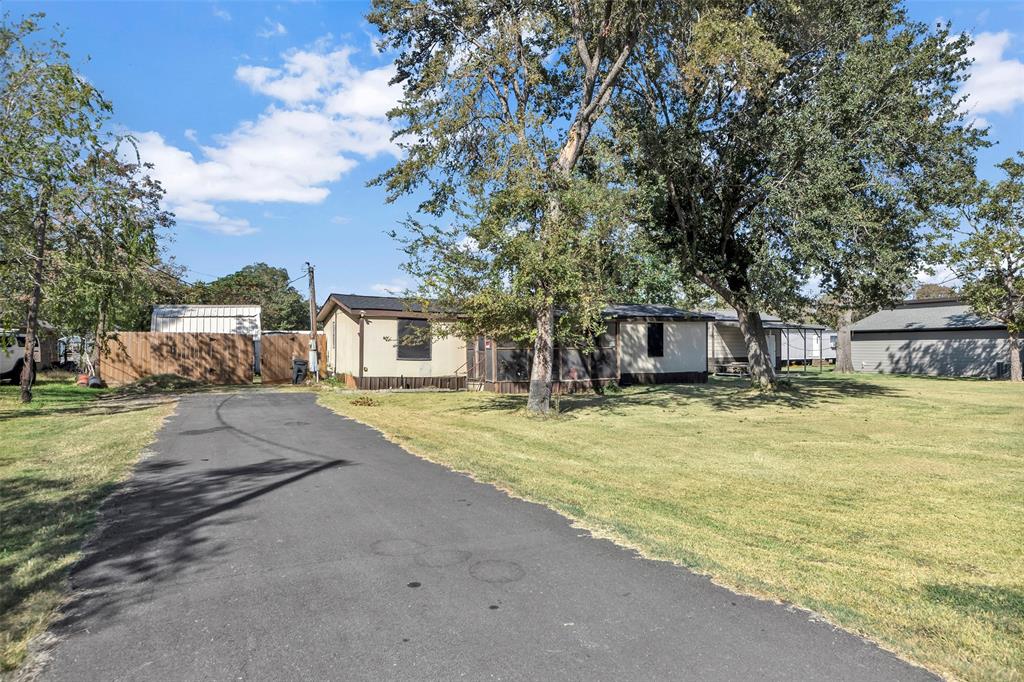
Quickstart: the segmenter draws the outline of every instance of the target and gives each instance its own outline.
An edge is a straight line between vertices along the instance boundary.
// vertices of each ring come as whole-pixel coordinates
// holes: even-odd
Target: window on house
[[[405,319],[399,318],[397,322],[398,341],[397,348],[397,360],[431,360],[431,340],[428,321],[420,319]]]
[[[647,323],[647,353],[648,357],[663,357],[664,353],[664,323]]]

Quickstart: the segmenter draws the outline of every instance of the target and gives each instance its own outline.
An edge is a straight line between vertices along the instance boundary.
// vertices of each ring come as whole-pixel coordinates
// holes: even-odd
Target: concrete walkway
[[[512,499],[493,488],[407,454],[375,431],[317,406],[311,394],[260,390],[233,394],[198,394],[185,397],[155,443],[155,455],[140,464],[129,488],[105,506],[103,531],[73,575],[74,601],[57,633],[62,637],[43,676],[52,680],[405,679],[468,679],[921,680],[933,677],[860,639],[786,607],[735,595],[668,563],[649,561],[571,527],[564,518],[540,506]]]

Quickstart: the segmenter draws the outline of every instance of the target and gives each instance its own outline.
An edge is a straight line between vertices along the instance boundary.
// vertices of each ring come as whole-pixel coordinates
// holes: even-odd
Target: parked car
[[[19,334],[7,333],[0,331],[0,382],[7,381],[14,383],[19,383],[24,362],[25,334]],[[34,349],[34,358],[36,363],[40,363],[40,349],[37,342]]]

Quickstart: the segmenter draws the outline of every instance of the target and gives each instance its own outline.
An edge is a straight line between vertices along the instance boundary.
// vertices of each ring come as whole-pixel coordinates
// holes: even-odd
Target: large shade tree
[[[681,5],[641,46],[616,109],[616,131],[642,179],[659,193],[650,230],[668,257],[678,260],[683,273],[696,278],[736,309],[755,386],[773,387],[776,379],[761,318],[763,310],[793,316],[806,306],[815,281],[820,294],[846,310],[880,305],[902,294],[919,259],[919,233],[942,200],[944,183],[969,165],[976,135],[963,127],[957,92],[965,76],[967,39],[909,22],[900,6],[885,1],[792,3],[766,0],[690,8]]]
[[[293,285],[293,281],[285,268],[274,267],[262,262],[246,266],[235,272],[207,283],[196,283],[189,293],[189,300],[202,304],[243,305],[261,305],[261,319],[264,329],[285,330],[309,329],[309,313],[308,302]]]
[[[616,159],[599,154],[593,140],[643,27],[660,12],[653,0],[493,0],[414,3],[404,0],[375,0],[369,18],[383,36],[383,47],[397,51],[395,81],[403,86],[402,102],[390,113],[399,126],[396,140],[406,151],[404,158],[377,180],[387,187],[390,199],[420,188],[426,196],[407,236],[412,270],[425,284],[421,293],[460,308],[464,324],[475,332],[500,333],[533,343],[529,408],[539,414],[549,411],[555,341],[596,332],[608,280],[600,275],[609,260],[604,247],[616,241],[611,234],[622,198],[614,179]],[[422,224],[432,216],[442,220],[443,228]]]

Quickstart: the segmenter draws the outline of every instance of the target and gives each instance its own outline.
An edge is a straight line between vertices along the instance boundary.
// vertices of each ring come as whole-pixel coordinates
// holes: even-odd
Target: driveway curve
[[[42,677],[53,680],[404,679],[468,679],[922,680],[935,678],[860,638],[781,605],[737,595],[670,564],[649,560],[573,528],[563,517],[409,454],[372,429],[317,406],[313,394],[255,390],[230,394],[185,395],[127,487],[104,505],[99,535],[72,574],[73,598],[55,632],[59,639]]]

